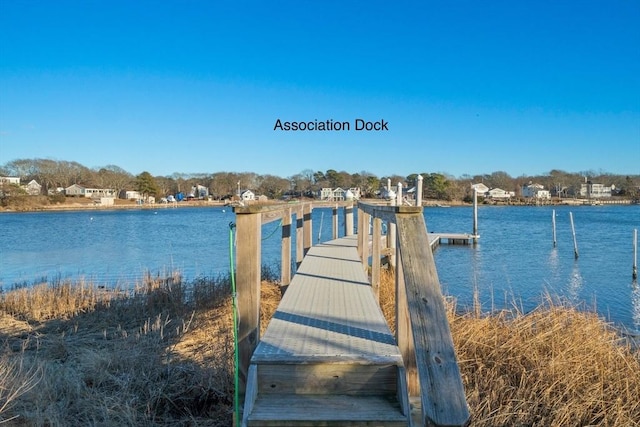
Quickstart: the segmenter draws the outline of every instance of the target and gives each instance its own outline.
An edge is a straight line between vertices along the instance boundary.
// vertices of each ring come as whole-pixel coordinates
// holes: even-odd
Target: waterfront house
[[[40,195],[41,193],[42,186],[36,181],[35,180],[31,180],[30,182],[23,187],[29,196],[30,195]]]
[[[509,192],[505,190],[498,188],[493,188],[487,192],[487,197],[493,200],[508,200],[513,196],[512,192]]]
[[[529,198],[539,200],[550,200],[551,196],[549,190],[545,190],[543,185],[539,184],[534,184],[530,183],[522,187],[522,196],[525,198]]]
[[[240,196],[242,201],[252,201],[256,199],[255,194],[255,193],[250,190],[244,190],[241,194]]]
[[[592,183],[590,180],[585,183],[581,183],[580,194],[581,197],[590,198],[608,198],[612,196],[612,193],[615,189],[615,185],[607,186],[597,183]]]
[[[0,176],[0,185],[11,185],[11,184],[15,185],[19,185],[20,183],[20,178],[18,177],[12,177]]]
[[[115,190],[111,189],[107,189],[89,188],[82,186],[78,184],[74,184],[64,189],[67,196],[74,196],[90,198],[111,197],[115,197]]]
[[[489,189],[485,184],[481,183],[471,184],[471,190],[475,189],[477,193],[478,196],[484,196],[488,193]]]

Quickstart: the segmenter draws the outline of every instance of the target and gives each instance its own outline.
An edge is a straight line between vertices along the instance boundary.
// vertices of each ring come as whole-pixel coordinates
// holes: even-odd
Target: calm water
[[[434,252],[443,293],[457,297],[459,306],[472,304],[474,289],[478,290],[483,307],[487,309],[518,306],[523,311],[534,309],[548,294],[597,311],[607,319],[640,332],[640,290],[631,277],[633,259],[632,238],[634,229],[640,229],[640,205],[624,206],[555,207],[557,215],[557,248],[553,247],[551,217],[552,207],[479,207],[480,243],[476,246],[441,246]],[[108,286],[127,286],[139,280],[145,273],[160,274],[178,270],[188,279],[200,276],[216,276],[229,271],[229,223],[235,222],[235,216],[229,208],[160,208],[153,210],[11,213],[0,214],[0,287],[6,288],[15,283],[31,283],[42,278],[82,278]],[[472,227],[472,208],[425,208],[428,232],[470,232]],[[278,266],[280,254],[278,223],[263,225],[263,264]],[[326,240],[331,236],[331,210],[315,209],[313,216],[313,241]],[[580,257],[575,261],[569,214],[573,212]]]

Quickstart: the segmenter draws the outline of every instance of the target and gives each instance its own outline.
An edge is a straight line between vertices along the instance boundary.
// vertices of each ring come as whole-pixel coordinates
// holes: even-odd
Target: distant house
[[[127,200],[141,200],[143,197],[140,193],[139,191],[131,190],[123,190],[121,193],[120,198],[123,198]]]
[[[339,187],[335,188],[322,188],[320,192],[320,199],[326,201],[334,201],[357,200],[361,198],[361,192],[360,188],[353,187],[346,190]]]
[[[198,184],[198,185],[192,187],[191,192],[195,198],[203,199],[208,197],[209,195],[209,189],[206,187],[202,185]]]
[[[111,197],[115,197],[115,190],[111,189],[105,189],[89,188],[82,186],[78,184],[74,184],[64,189],[67,196],[74,196],[92,198]]]
[[[255,193],[250,190],[244,190],[241,194],[240,196],[242,201],[252,201],[256,199],[255,194]]]
[[[10,177],[0,176],[0,185],[9,184],[19,185],[20,183],[20,178],[18,177]]]
[[[549,190],[545,190],[543,185],[539,184],[534,184],[530,183],[522,187],[522,196],[525,198],[530,198],[540,200],[550,200],[551,195]]]
[[[37,181],[33,180],[32,179],[29,183],[24,186],[24,188],[28,195],[40,195],[42,187]]]
[[[508,200],[512,197],[513,193],[499,188],[492,188],[494,189],[490,189],[487,193],[487,197],[488,197],[494,200]]]
[[[612,191],[615,190],[615,186],[605,186],[602,184],[593,183],[589,181],[581,184],[580,193],[580,197],[593,198],[607,198],[612,196]]]

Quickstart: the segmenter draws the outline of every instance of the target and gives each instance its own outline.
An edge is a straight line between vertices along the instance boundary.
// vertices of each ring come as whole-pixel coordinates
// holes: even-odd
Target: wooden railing
[[[281,251],[281,285],[288,285],[291,279],[292,255],[291,239],[293,231],[293,220],[295,216],[296,265],[299,266],[304,256],[312,245],[312,211],[314,207],[332,208],[332,217],[333,239],[338,238],[338,214],[340,206],[344,215],[344,228],[343,235],[353,235],[353,202],[309,202],[283,205],[251,205],[244,207],[235,207],[237,248],[236,257],[236,274],[238,310],[238,333],[240,390],[242,395],[245,389],[250,359],[259,341],[260,319],[261,251],[261,225],[278,220],[282,220]]]
[[[469,412],[438,278],[421,206],[386,206],[358,203],[358,242],[364,268],[368,268],[369,224],[373,217],[371,244],[372,251],[371,281],[374,292],[378,294],[380,259],[385,254],[390,254],[382,241],[381,225],[384,220],[389,230],[395,224],[396,233],[395,244],[386,247],[395,247],[396,293],[396,339],[404,360],[410,396],[420,396],[422,412],[421,425],[452,426],[462,426],[469,422]]]
[[[396,270],[396,339],[404,358],[410,395],[420,397],[422,410],[422,425],[463,426],[469,421],[469,412],[448,322],[442,294],[421,206],[388,206],[359,203],[358,208],[358,249],[364,268],[368,268],[368,259],[371,255],[371,282],[374,293],[379,294],[381,257],[387,254]],[[282,205],[253,205],[235,208],[237,233],[236,278],[237,285],[240,392],[244,394],[251,357],[259,341],[261,262],[261,228],[263,224],[282,219],[282,236],[281,283],[286,286],[291,280],[291,240],[294,216],[296,239],[296,264],[300,263],[312,244],[312,211],[314,207],[333,207],[333,238],[338,238],[338,207],[342,207],[345,218],[344,236],[353,234],[353,202],[333,203],[306,203]],[[382,235],[382,222],[387,222],[388,234]],[[373,224],[371,238],[368,233],[370,220]],[[369,254],[369,240],[371,240],[371,254]]]

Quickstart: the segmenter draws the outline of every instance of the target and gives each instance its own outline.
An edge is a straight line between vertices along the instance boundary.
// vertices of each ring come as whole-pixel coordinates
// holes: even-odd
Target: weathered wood
[[[382,228],[382,220],[379,218],[373,218],[372,252],[371,284],[374,295],[377,301],[379,301],[380,284],[381,252]]]
[[[238,241],[243,243],[238,246],[236,254],[236,281],[238,308],[238,337],[240,390],[243,394],[245,390],[250,360],[254,350],[259,341],[259,319],[261,267],[260,263],[261,255],[261,223],[260,214],[249,213],[251,214],[237,214],[236,219],[236,234]]]
[[[281,285],[286,286],[290,283],[291,277],[291,225],[292,221],[291,208],[285,210],[282,220],[282,230],[281,253]]]
[[[303,210],[302,206],[298,206],[295,210],[296,218],[296,268],[298,268],[303,260],[304,256],[304,241],[303,237],[304,223],[304,217]]]
[[[358,202],[358,208],[362,210],[366,213],[389,223],[395,223],[396,218],[396,214],[422,213],[422,206],[394,206],[375,204],[371,204],[362,202]]]
[[[304,244],[303,254],[306,255],[309,249],[312,245],[312,204],[308,204],[303,207],[303,246]]]
[[[322,395],[307,395],[294,394],[274,395],[267,394],[258,397],[254,413],[249,416],[247,426],[252,427],[347,427],[366,426],[407,427],[407,417],[403,415],[400,405],[397,401],[391,401],[384,396],[376,396]]]
[[[345,231],[345,236],[350,236],[354,234],[354,208],[353,203],[344,207],[344,211],[345,219],[344,223]]]
[[[364,245],[365,239],[365,235],[363,232],[363,226],[364,216],[362,211],[359,211],[357,217],[357,251],[358,255],[362,260],[363,256]]]
[[[363,266],[364,271],[367,272],[369,267],[369,251],[370,237],[369,233],[370,229],[370,220],[371,216],[367,214],[363,211],[360,211],[358,217],[362,217],[362,226],[359,226],[358,230],[358,234],[359,238],[362,234],[362,249],[360,255],[362,260]]]
[[[338,238],[338,234],[339,228],[338,223],[339,225],[338,218],[338,207],[336,204],[332,209],[332,237],[334,240]]]
[[[440,426],[463,426],[469,421],[469,412],[451,335],[446,312],[435,265],[427,236],[424,218],[420,213],[413,215],[397,215],[399,249],[402,257],[407,301],[411,321],[419,379],[422,391],[421,396],[424,424]]]
[[[406,287],[404,275],[402,256],[398,245],[396,252],[396,258],[397,262],[395,278],[396,286],[396,340],[404,362],[406,372],[408,392],[410,396],[419,396],[421,392],[419,379],[417,369],[414,342],[412,334],[411,319],[406,294]]]

